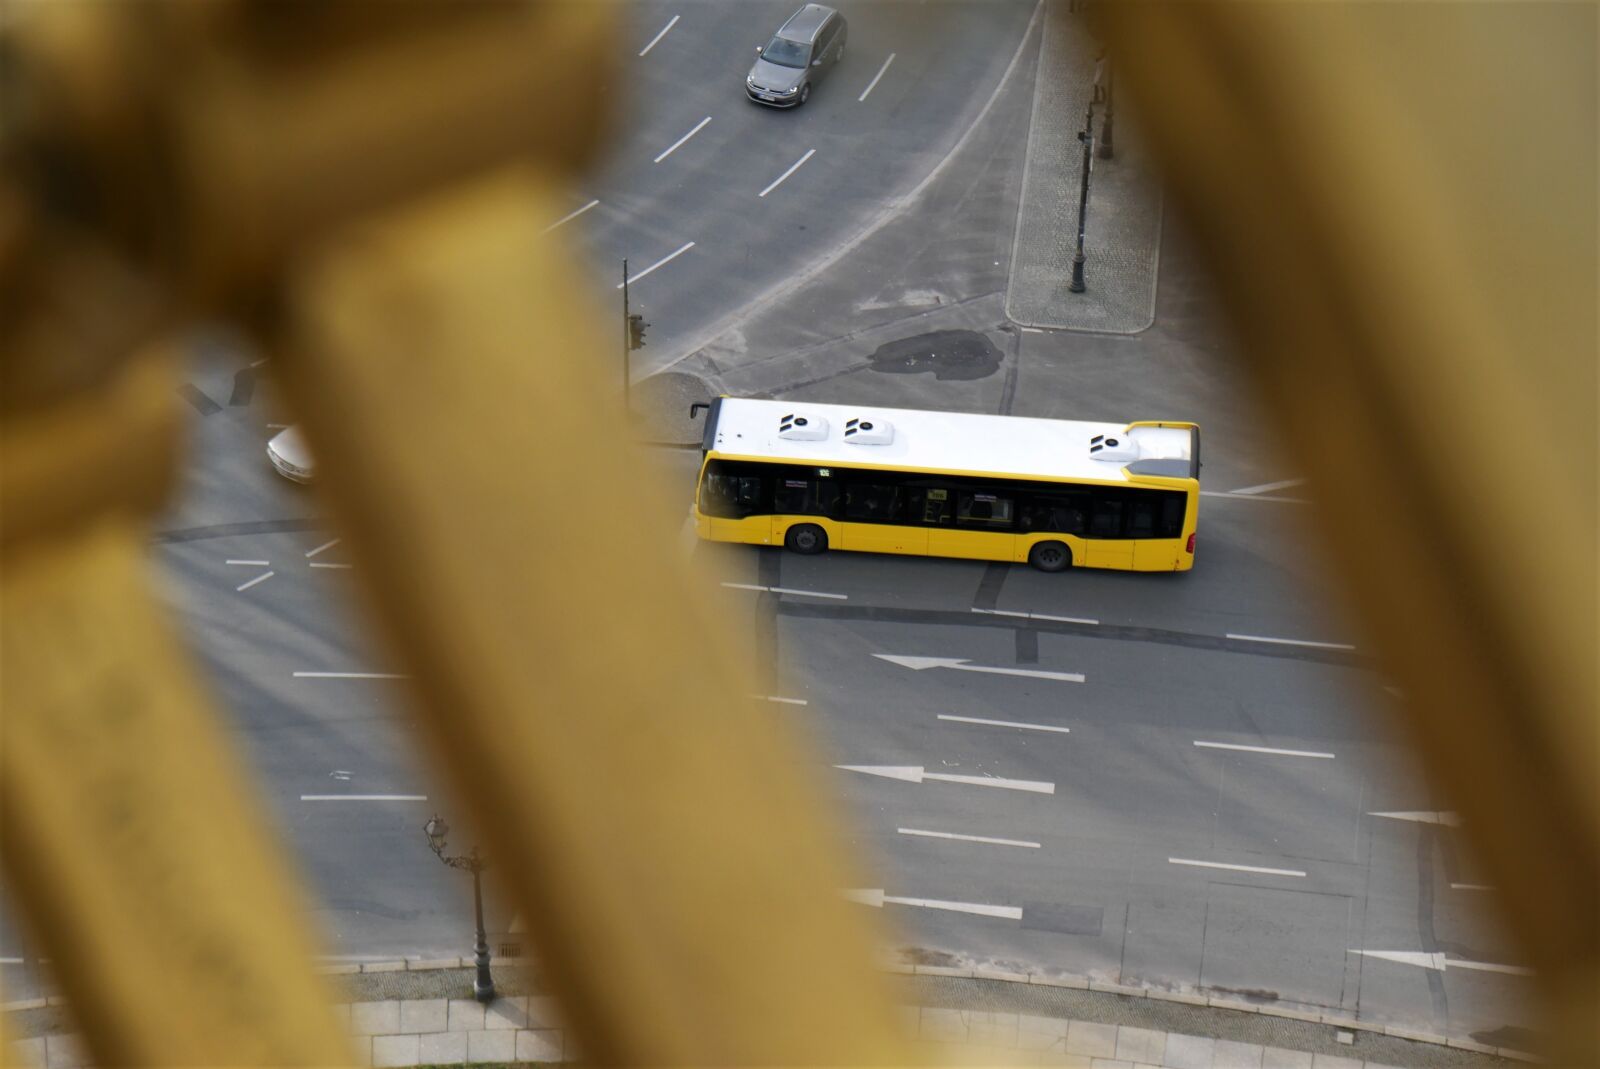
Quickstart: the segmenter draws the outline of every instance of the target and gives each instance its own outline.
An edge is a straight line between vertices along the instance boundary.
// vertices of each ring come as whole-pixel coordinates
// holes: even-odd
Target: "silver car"
[[[314,472],[314,464],[308,447],[298,427],[291,427],[283,430],[269,441],[266,448],[267,457],[279,474],[295,482],[306,483],[312,480]]]
[[[757,48],[758,58],[747,76],[746,91],[750,100],[772,107],[793,107],[808,101],[813,83],[819,80],[843,58],[847,36],[846,20],[835,9],[809,2],[788,19],[766,45]]]

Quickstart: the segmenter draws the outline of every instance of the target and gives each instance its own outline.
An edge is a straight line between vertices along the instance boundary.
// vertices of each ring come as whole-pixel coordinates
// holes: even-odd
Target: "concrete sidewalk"
[[[890,977],[902,1006],[899,1017],[914,1057],[931,1064],[1076,1066],[1088,1069],[1507,1069],[1509,1058],[1486,1052],[1279,1016],[1260,1015],[1065,986],[1027,984],[929,971]],[[470,998],[473,970],[448,962],[382,962],[340,967],[328,978],[337,998],[335,1012],[349,1029],[356,1066],[386,1066],[582,1062],[582,1055],[565,1026],[554,999],[541,993],[523,970],[500,965],[495,976],[503,995],[486,1008]],[[18,1041],[7,1063],[59,1069],[90,1065],[59,1000],[9,1010],[6,1025]]]
[[[1153,323],[1163,208],[1162,188],[1126,101],[1114,98],[1114,156],[1109,159],[1093,158],[1085,235],[1085,293],[1068,292],[1075,249],[1083,153],[1078,137],[1091,99],[1098,46],[1065,0],[1047,0],[1024,178],[1005,308],[1010,320],[1031,327],[1128,334],[1146,329]],[[1095,136],[1101,136],[1105,105],[1095,106]]]

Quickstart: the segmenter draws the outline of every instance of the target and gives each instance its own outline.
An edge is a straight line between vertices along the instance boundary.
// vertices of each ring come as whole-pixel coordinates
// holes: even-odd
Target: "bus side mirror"
[[[697,418],[701,410],[707,410],[711,407],[709,403],[699,402],[690,404],[689,415],[690,420]]]

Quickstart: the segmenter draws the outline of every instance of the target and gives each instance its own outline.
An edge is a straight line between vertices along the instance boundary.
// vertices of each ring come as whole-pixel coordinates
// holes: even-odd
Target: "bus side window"
[[[1175,538],[1181,536],[1187,500],[1187,495],[1174,491],[1163,492],[1161,521],[1157,535],[1164,538]]]
[[[1151,538],[1155,536],[1156,524],[1156,501],[1152,500],[1152,495],[1145,493],[1139,493],[1132,502],[1130,512],[1129,535],[1135,538]]]
[[[947,488],[927,488],[924,502],[922,522],[928,525],[944,525],[949,523],[952,518],[950,492]]]
[[[743,474],[732,465],[718,463],[708,469],[704,482],[701,507],[707,514],[721,518],[741,518],[760,512],[762,508],[762,479],[759,475]],[[744,471],[749,471],[751,466],[741,466]]]
[[[786,514],[818,514],[821,510],[820,481],[796,476],[792,473],[786,473],[775,480],[774,497],[774,512]]]
[[[891,485],[851,482],[846,484],[844,512],[846,519],[873,522],[884,522],[894,519],[896,488]]]
[[[1101,492],[1094,496],[1089,533],[1091,537],[1114,538],[1122,537],[1124,504],[1121,498],[1110,493]]]
[[[994,493],[962,493],[958,495],[958,518],[965,524],[987,528],[1008,528],[1012,526],[1013,499],[995,494]]]

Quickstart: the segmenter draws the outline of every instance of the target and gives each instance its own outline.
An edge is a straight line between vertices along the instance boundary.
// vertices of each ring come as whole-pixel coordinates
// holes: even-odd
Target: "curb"
[[[1066,976],[972,968],[918,965],[895,961],[880,961],[877,968],[889,974],[967,979],[1080,990],[1287,1019],[1357,1031],[1373,1032],[1393,1038],[1531,1063],[1543,1062],[1539,1055],[1513,1048],[1492,1046],[1462,1037],[1451,1037],[1329,1013],[1297,1009],[1291,1007]],[[317,975],[348,975],[436,971],[474,967],[473,958],[407,959],[322,965],[313,969]],[[15,1012],[62,1005],[66,1001],[61,995],[0,1004],[0,1012]],[[516,967],[531,967],[531,958],[496,958],[498,964]]]

